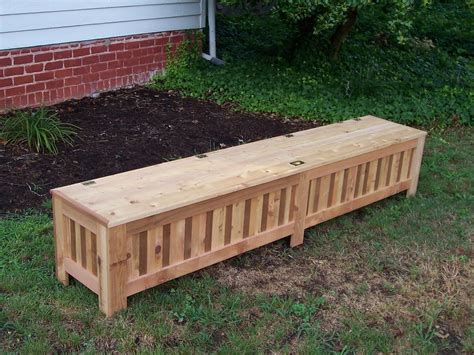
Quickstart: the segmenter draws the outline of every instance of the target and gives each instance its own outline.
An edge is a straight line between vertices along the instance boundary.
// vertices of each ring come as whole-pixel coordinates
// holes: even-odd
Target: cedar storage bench
[[[126,307],[128,296],[271,242],[289,236],[291,247],[303,243],[304,229],[405,190],[412,196],[416,191],[426,132],[370,116],[264,140],[97,179],[52,190],[54,218],[57,278],[66,285],[70,275],[98,294],[100,309],[108,315]]]

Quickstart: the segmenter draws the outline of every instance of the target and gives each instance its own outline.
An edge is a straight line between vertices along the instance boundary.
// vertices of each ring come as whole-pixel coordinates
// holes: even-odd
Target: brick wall
[[[53,104],[73,98],[80,98],[94,93],[147,82],[153,74],[163,69],[166,58],[166,47],[171,44],[174,49],[185,37],[184,32],[162,32],[162,33],[123,37],[101,40],[10,50],[0,50],[0,111],[5,111],[13,108],[30,107]]]

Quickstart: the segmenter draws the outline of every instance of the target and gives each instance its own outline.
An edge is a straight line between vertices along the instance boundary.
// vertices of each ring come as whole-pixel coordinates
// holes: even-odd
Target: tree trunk
[[[339,55],[341,47],[347,36],[352,29],[356,22],[358,13],[356,7],[350,7],[347,12],[345,21],[340,25],[336,28],[334,33],[331,37],[332,55],[333,59],[336,59]]]

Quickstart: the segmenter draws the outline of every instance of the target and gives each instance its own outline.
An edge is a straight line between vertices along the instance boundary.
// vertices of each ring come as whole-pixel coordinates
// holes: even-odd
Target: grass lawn
[[[473,191],[474,161],[474,131],[470,129],[451,129],[442,134],[432,133],[427,142],[418,195],[411,200],[400,195],[320,225],[308,231],[303,247],[291,249],[282,241],[147,291],[129,298],[129,308],[109,320],[99,313],[96,295],[74,281],[70,287],[61,286],[54,277],[52,222],[49,215],[34,211],[0,220],[0,347],[6,351],[116,351],[151,350],[185,352],[237,352],[304,351],[313,353],[342,352],[394,352],[411,350],[428,353],[439,351],[474,351],[474,329],[472,325],[472,239],[474,235],[474,204]]]

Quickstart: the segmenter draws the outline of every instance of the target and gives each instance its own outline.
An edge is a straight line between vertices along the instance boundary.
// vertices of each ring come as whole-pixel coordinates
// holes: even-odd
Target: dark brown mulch
[[[103,94],[97,98],[86,98],[53,106],[62,121],[74,124],[81,128],[72,146],[61,145],[59,155],[36,154],[25,148],[0,145],[0,212],[17,211],[27,208],[40,206],[49,196],[49,190],[53,188],[147,166],[182,157],[314,127],[315,123],[297,120],[286,120],[268,115],[236,112],[211,102],[181,97],[175,93],[159,92],[144,88],[131,88]]]

